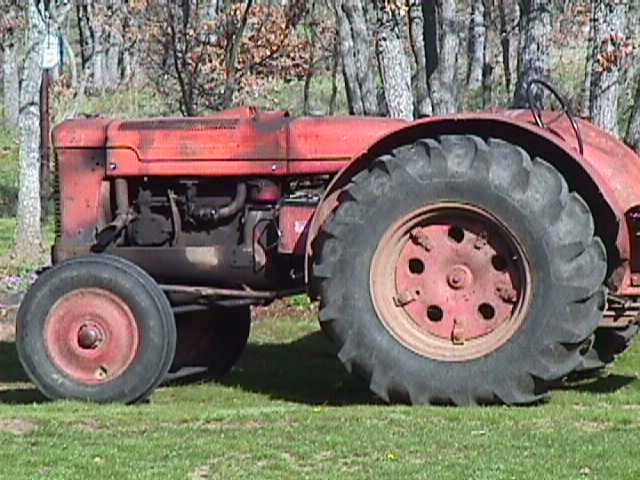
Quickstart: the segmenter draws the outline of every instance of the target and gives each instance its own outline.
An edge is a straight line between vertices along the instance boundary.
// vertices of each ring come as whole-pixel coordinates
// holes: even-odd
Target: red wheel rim
[[[140,334],[136,320],[130,308],[120,297],[106,290],[98,288],[83,288],[68,293],[59,299],[51,309],[45,323],[46,347],[51,361],[70,378],[86,384],[98,384],[110,381],[122,374],[133,361],[138,351]]]
[[[371,264],[370,283],[371,295],[376,312],[389,332],[405,346],[422,355],[439,360],[460,361],[481,357],[497,349],[508,341],[519,329],[524,321],[531,293],[531,278],[529,266],[520,243],[505,225],[490,213],[474,206],[463,204],[444,203],[417,210],[402,218],[387,231],[379,243]]]

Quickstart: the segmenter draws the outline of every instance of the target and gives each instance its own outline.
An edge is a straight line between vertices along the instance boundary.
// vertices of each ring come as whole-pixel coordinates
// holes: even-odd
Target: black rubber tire
[[[532,159],[523,149],[501,140],[454,135],[416,141],[379,158],[366,170],[359,172],[345,189],[332,219],[323,226],[314,246],[316,253],[312,265],[311,289],[320,295],[320,318],[323,328],[338,345],[338,356],[348,371],[355,370],[364,376],[373,392],[386,401],[405,401],[416,404],[439,403],[463,405],[496,403],[519,404],[534,402],[544,397],[551,382],[569,374],[580,362],[579,347],[595,330],[601,318],[605,303],[603,283],[607,267],[605,247],[594,234],[593,218],[586,203],[575,193],[570,193],[564,179],[554,167],[539,158]],[[470,204],[491,212],[520,240],[532,272],[532,297],[522,326],[506,343],[490,353],[472,360],[449,362],[425,357],[404,346],[388,331],[376,314],[370,292],[370,265],[379,241],[394,222],[416,209],[444,201]]]
[[[218,379],[226,375],[237,362],[245,348],[250,334],[251,314],[249,305],[236,307],[216,307],[206,310],[201,310],[176,314],[177,339],[176,354],[170,371],[175,372],[184,367],[207,367],[207,377]]]
[[[170,303],[155,281],[143,270],[129,261],[105,254],[75,258],[53,267],[39,277],[27,294],[19,309],[16,324],[16,341],[19,358],[26,372],[39,389],[50,399],[72,399],[99,402],[113,402],[132,403],[146,399],[164,378],[174,356],[176,337],[175,323]],[[92,287],[100,288],[115,294],[129,306],[135,317],[141,337],[140,347],[132,363],[119,376],[105,383],[95,384],[83,383],[66,375],[50,358],[44,333],[44,325],[50,309],[60,297],[76,289]]]

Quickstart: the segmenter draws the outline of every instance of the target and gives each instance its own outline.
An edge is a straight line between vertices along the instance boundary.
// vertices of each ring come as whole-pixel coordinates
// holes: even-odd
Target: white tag
[[[60,57],[59,40],[57,34],[48,34],[43,41],[42,48],[42,69],[50,69],[55,67],[60,61]]]

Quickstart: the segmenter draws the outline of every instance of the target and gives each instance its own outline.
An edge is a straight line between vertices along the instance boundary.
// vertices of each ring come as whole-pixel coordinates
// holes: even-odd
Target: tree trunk
[[[640,73],[639,71],[636,81],[637,85],[635,93],[634,103],[627,129],[625,138],[626,142],[640,154]]]
[[[457,111],[457,74],[459,43],[456,18],[456,0],[436,0],[432,2],[423,2],[424,32],[424,38],[427,61],[427,73],[433,110],[436,115],[442,115]]]
[[[340,45],[337,30],[334,35],[332,52],[331,73],[331,91],[329,103],[329,115],[333,115],[335,113],[337,100],[338,87],[337,82],[338,71],[340,60]]]
[[[18,62],[18,47],[13,43],[4,46],[3,69],[3,90],[4,112],[4,120],[10,125],[14,127],[18,126],[19,110],[20,84]]]
[[[513,103],[515,108],[524,108],[528,107],[527,88],[531,79],[548,79],[550,72],[550,58],[552,23],[552,0],[521,0],[520,42],[518,68],[518,77],[515,90]],[[542,93],[536,88],[534,99],[538,102],[542,102]]]
[[[240,22],[231,39],[231,43],[227,45],[225,53],[225,84],[222,103],[222,108],[229,108],[233,102],[233,97],[237,87],[236,73],[238,57],[242,40],[247,24],[249,12],[253,5],[253,0],[246,0],[246,2]]]
[[[592,2],[590,12],[590,24],[587,45],[585,59],[583,83],[581,93],[582,101],[580,107],[580,115],[588,118],[590,110],[590,98],[591,78],[593,61],[594,57],[597,53],[595,48],[593,12],[593,4]]]
[[[106,47],[103,41],[103,31],[102,27],[96,24],[94,27],[94,33],[93,52],[91,64],[92,64],[93,80],[93,87],[98,91],[104,91],[107,85],[105,68],[106,62]]]
[[[633,79],[634,83],[630,83],[629,90],[633,90],[635,94],[632,98],[632,108],[626,130],[625,140],[630,145],[640,154],[640,51],[636,50],[635,55],[635,69]],[[640,48],[640,2],[632,2],[629,8],[627,19],[628,22],[629,36],[635,40],[636,48]]]
[[[40,116],[39,107],[40,85],[42,76],[41,61],[41,46],[45,33],[45,24],[34,2],[30,2],[27,10],[28,20],[26,49],[27,53],[24,63],[21,89],[19,126],[20,136],[20,145],[19,162],[20,166],[17,214],[16,250],[23,261],[36,261],[41,248],[41,213],[40,190]]]
[[[409,0],[409,38],[414,59],[416,66],[415,74],[413,75],[412,82],[415,103],[414,108],[415,118],[433,115],[433,109],[429,92],[428,85],[424,36],[424,19],[421,4],[421,0]]]
[[[472,91],[476,90],[482,86],[483,68],[485,63],[485,59],[487,32],[487,28],[485,22],[485,0],[473,0],[469,26],[468,51],[467,84],[467,88]]]
[[[105,62],[105,84],[107,88],[112,89],[116,88],[120,84],[121,78],[121,69],[122,51],[123,43],[121,38],[118,33],[112,33],[108,35],[108,46],[107,46],[104,58]]]
[[[493,80],[494,66],[492,62],[491,47],[488,30],[491,23],[491,10],[486,3],[485,5],[484,14],[484,23],[486,27],[485,36],[483,58],[482,79],[481,83],[482,93],[482,109],[488,109],[493,103]]]
[[[411,72],[408,60],[403,47],[399,22],[386,1],[379,1],[376,46],[376,51],[383,84],[385,99],[388,111],[390,117],[413,120],[413,96],[411,88]]]
[[[373,73],[370,48],[371,44],[371,37],[368,30],[366,18],[360,0],[334,0],[334,5],[340,41],[343,71],[348,102],[351,113],[359,115],[375,115],[379,113],[379,109],[376,94],[375,77]]]
[[[204,8],[203,12],[204,20],[210,22],[215,20],[219,14],[223,12],[224,8],[224,0],[206,0],[204,3]]]
[[[502,68],[504,76],[504,84],[508,94],[512,93],[511,88],[513,84],[513,66],[517,61],[512,59],[517,48],[513,48],[514,43],[514,30],[515,18],[517,18],[517,5],[515,0],[498,0],[498,18],[500,22],[500,45],[502,52]],[[490,12],[490,9],[486,8],[485,11]]]
[[[593,0],[593,36],[594,54],[592,60],[590,91],[590,117],[594,123],[616,135],[619,135],[618,114],[618,103],[620,92],[620,82],[621,78],[620,65],[608,60],[607,54],[617,48],[612,39],[612,35],[622,35],[626,28],[626,22],[627,4],[616,0]]]

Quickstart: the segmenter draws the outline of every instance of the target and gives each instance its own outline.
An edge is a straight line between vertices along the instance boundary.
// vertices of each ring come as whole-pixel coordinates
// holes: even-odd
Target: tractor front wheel
[[[169,301],[152,278],[140,268],[126,260],[106,255],[93,255],[68,261],[49,270],[39,277],[26,296],[17,315],[17,348],[20,360],[28,375],[44,394],[51,399],[72,399],[102,402],[135,402],[146,398],[164,378],[174,354],[176,338],[175,323]]]

